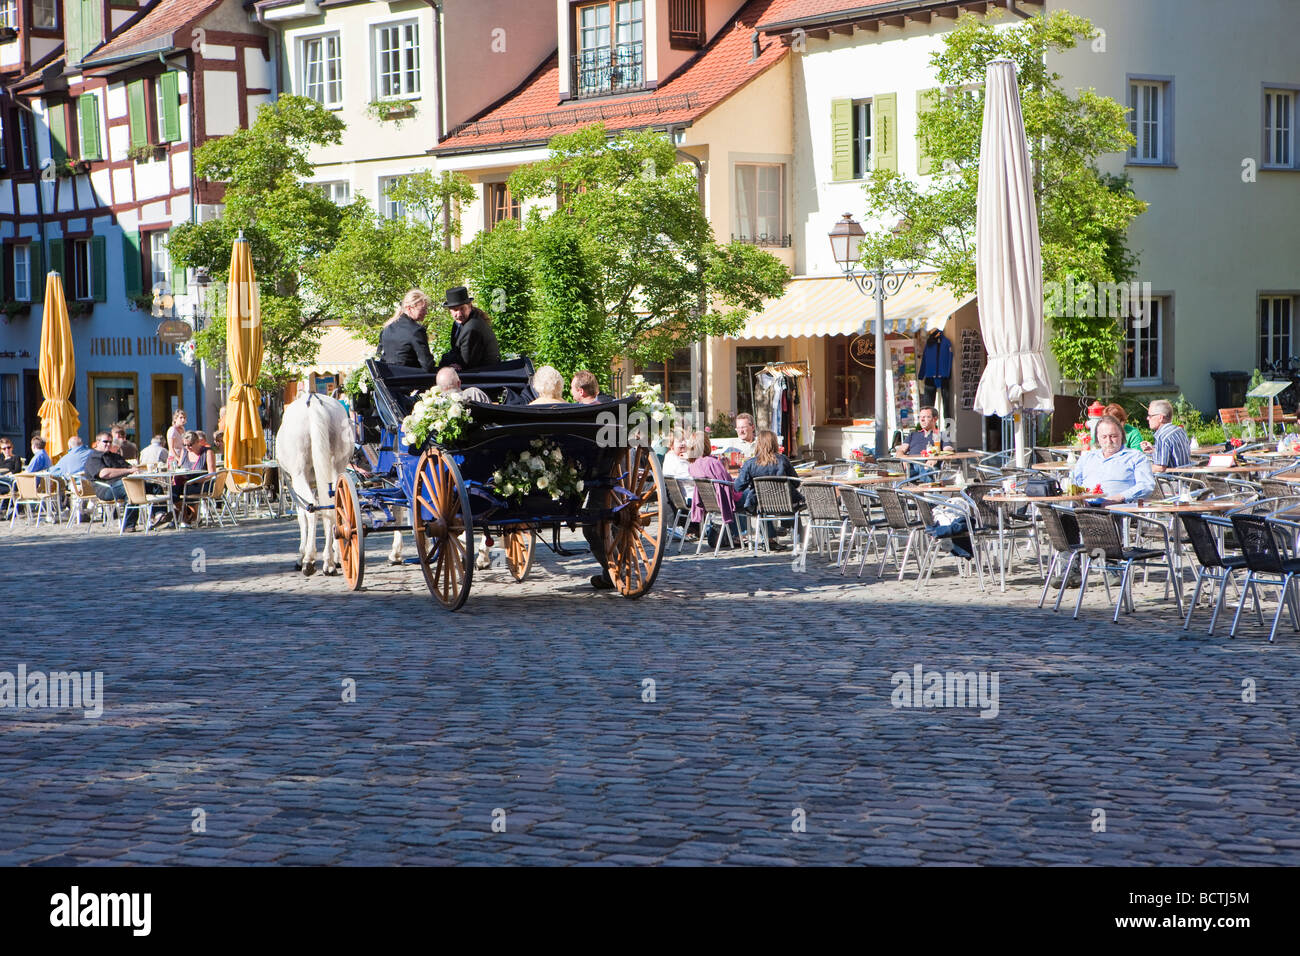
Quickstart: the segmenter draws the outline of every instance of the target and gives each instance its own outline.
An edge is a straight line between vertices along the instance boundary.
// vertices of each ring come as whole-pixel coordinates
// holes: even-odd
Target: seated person
[[[7,438],[0,438],[0,475],[16,474],[22,472],[22,461],[14,452],[11,440]],[[7,478],[0,478],[0,494],[6,494],[13,488],[13,481]]]
[[[473,386],[463,388],[458,372],[453,368],[449,366],[439,370],[436,377],[436,383],[441,393],[467,401],[486,403],[491,403],[490,397],[482,390]]]
[[[1142,451],[1150,453],[1153,473],[1159,473],[1190,464],[1190,439],[1182,427],[1172,422],[1174,406],[1166,400],[1158,399],[1148,405],[1148,425],[1153,430],[1154,443],[1143,442]]]
[[[420,289],[411,289],[404,297],[392,317],[385,324],[380,334],[379,351],[381,359],[390,366],[421,368],[428,373],[438,368],[437,362],[429,350],[428,335],[424,322],[430,303],[429,297]]]
[[[147,466],[165,464],[168,456],[168,449],[163,435],[154,435],[150,445],[141,452],[140,459],[140,464]]]
[[[692,433],[687,445],[687,456],[689,463],[689,476],[700,484],[711,479],[720,482],[713,486],[717,488],[722,520],[733,529],[733,541],[737,546],[741,543],[735,525],[735,506],[740,496],[731,488],[731,477],[722,461],[712,456],[711,442],[703,430]],[[690,522],[700,524],[704,521],[704,509],[697,496],[692,501]]]
[[[677,432],[673,437],[672,443],[663,461],[662,470],[665,477],[690,481],[689,463],[686,458],[687,452],[687,436],[681,432]]]
[[[26,471],[30,473],[47,472],[52,466],[52,461],[46,450],[46,441],[41,436],[33,436],[30,445],[33,455],[27,466]]]
[[[127,499],[127,494],[121,478],[140,472],[139,466],[130,466],[121,455],[114,451],[110,435],[107,431],[96,434],[95,449],[88,457],[85,468],[85,476],[99,483],[96,487],[96,495],[100,500],[121,502]],[[124,531],[135,531],[140,512],[132,508],[125,517]]]
[[[68,450],[64,455],[50,470],[51,474],[68,477],[81,475],[84,471],[87,460],[91,453],[91,449],[85,447],[79,435],[72,435],[68,442]],[[167,449],[163,449],[165,455]]]
[[[1102,488],[1101,496],[1113,503],[1139,500],[1150,495],[1155,490],[1155,481],[1150,461],[1140,450],[1124,448],[1124,433],[1122,424],[1113,417],[1105,416],[1098,422],[1096,428],[1098,447],[1081,455],[1071,475],[1072,480],[1090,493],[1098,486]]]
[[[599,383],[593,372],[579,369],[573,376],[570,387],[571,394],[575,404],[594,404],[615,401],[614,397],[600,391]]]
[[[756,448],[756,429],[753,416],[747,412],[736,414],[734,422],[738,440],[731,445],[742,453],[743,458],[748,459],[754,456]]]
[[[126,423],[118,422],[112,425],[110,429],[114,450],[124,458],[131,460],[138,459],[139,451],[138,446],[127,438],[126,431]]]
[[[199,431],[186,431],[182,438],[184,450],[178,464],[179,468],[186,471],[212,473],[216,470],[214,450],[209,445],[203,432]],[[183,474],[175,477],[172,481],[172,499],[178,510],[182,508],[188,482],[195,482],[199,476],[192,474]],[[192,523],[197,517],[194,505],[187,505],[181,517],[182,524]],[[197,483],[188,485],[190,496],[203,489],[203,484]],[[166,519],[166,514],[159,517],[160,522]]]
[[[538,396],[528,404],[532,405],[553,404],[562,404],[566,402],[563,396],[564,382],[560,373],[553,367],[545,365],[535,370],[531,384]]]
[[[1104,414],[1112,417],[1119,421],[1124,428],[1125,438],[1124,444],[1126,448],[1141,449],[1143,440],[1140,430],[1128,422],[1127,412],[1120,405],[1112,403],[1105,407]]]
[[[793,478],[798,476],[795,469],[786,456],[779,452],[777,438],[774,432],[765,429],[758,432],[754,457],[746,460],[733,484],[734,489],[742,495],[742,510],[750,515],[758,511],[758,501],[753,479],[757,477],[782,476]],[[797,505],[802,499],[797,490],[792,488],[792,495]]]
[[[945,450],[953,450],[951,443],[943,443],[942,434],[940,430],[937,410],[931,406],[925,406],[919,409],[916,428],[909,436],[907,441],[899,445],[895,450],[897,455],[920,456],[927,450],[938,446]],[[923,466],[909,462],[908,472],[910,478],[930,471]]]

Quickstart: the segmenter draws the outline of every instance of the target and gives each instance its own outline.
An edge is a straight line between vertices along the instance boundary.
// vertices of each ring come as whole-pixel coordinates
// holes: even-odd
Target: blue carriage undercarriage
[[[658,458],[643,437],[615,424],[624,422],[635,397],[593,405],[568,404],[530,405],[522,403],[533,368],[526,358],[460,374],[463,387],[475,386],[486,392],[493,403],[465,402],[473,423],[452,447],[430,440],[420,446],[403,444],[402,423],[423,391],[433,386],[435,375],[371,360],[367,364],[374,382],[373,403],[362,423],[377,447],[377,459],[368,475],[350,471],[338,478],[335,499],[336,532],[345,580],[351,589],[360,588],[364,575],[364,538],[369,533],[411,529],[429,593],[445,608],[455,611],[466,602],[474,576],[475,541],[485,536],[503,541],[507,566],[517,582],[527,576],[538,540],[560,553],[559,534],[562,527],[583,528],[619,593],[633,599],[651,590],[661,562],[665,535],[663,482]],[[581,492],[553,498],[547,493],[507,494],[498,481],[503,465],[537,453],[540,447],[582,482]]]

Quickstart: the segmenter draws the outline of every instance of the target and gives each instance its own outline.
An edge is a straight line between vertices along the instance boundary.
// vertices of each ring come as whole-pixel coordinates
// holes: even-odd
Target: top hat
[[[473,300],[465,286],[457,286],[447,290],[445,300],[442,304],[443,307],[448,309],[463,305],[472,303]]]

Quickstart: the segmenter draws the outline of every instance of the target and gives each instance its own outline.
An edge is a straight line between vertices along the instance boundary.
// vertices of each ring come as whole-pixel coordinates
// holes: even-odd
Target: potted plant
[[[88,172],[90,168],[90,161],[85,159],[76,159],[68,158],[57,165],[56,169],[57,175],[61,178],[69,178],[79,174],[83,174]]]
[[[142,143],[128,149],[127,154],[128,158],[138,163],[145,163],[163,159],[165,155],[165,144]]]
[[[0,310],[9,321],[18,316],[25,316],[30,314],[31,308],[31,302],[9,300],[0,305]]]
[[[89,316],[92,312],[95,304],[92,300],[67,300],[67,307],[69,318],[73,318]]]
[[[403,122],[416,116],[417,110],[415,101],[407,99],[380,99],[369,102],[366,109],[367,115],[380,122],[393,121],[396,127],[400,128]]]

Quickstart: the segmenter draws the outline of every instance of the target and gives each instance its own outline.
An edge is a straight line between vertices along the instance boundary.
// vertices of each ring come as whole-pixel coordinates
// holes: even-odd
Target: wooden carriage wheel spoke
[[[460,540],[464,534],[472,541],[472,516],[464,483],[452,458],[442,449],[434,448],[423,453],[417,466],[415,485],[412,492],[412,523],[426,584],[432,596],[450,611],[462,606],[467,597],[472,577],[472,566],[465,561],[466,546]]]

